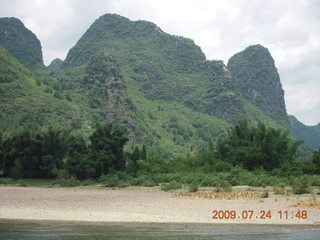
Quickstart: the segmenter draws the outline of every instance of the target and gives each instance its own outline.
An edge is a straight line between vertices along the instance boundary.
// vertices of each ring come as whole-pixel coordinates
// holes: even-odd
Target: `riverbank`
[[[303,200],[305,197],[290,196],[272,196],[258,200],[244,200],[240,199],[234,200],[201,199],[174,197],[172,193],[164,192],[152,189],[101,189],[80,187],[70,188],[17,187],[13,186],[0,186],[0,219],[50,220],[81,221],[114,222],[139,222],[162,223],[239,223],[262,224],[320,224],[320,209],[312,208],[299,208],[289,207],[299,200]],[[217,219],[212,219],[214,210],[217,210]],[[219,213],[220,210],[224,211]]]

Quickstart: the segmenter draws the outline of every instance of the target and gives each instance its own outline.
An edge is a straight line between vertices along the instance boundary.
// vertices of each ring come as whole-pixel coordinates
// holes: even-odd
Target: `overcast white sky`
[[[227,63],[228,59],[234,54],[253,44],[261,44],[268,48],[275,60],[285,93],[287,112],[296,116],[299,120],[308,125],[314,125],[320,123],[320,0],[180,0],[22,0],[0,0],[0,17],[16,17],[23,21],[25,25],[37,35],[42,44],[45,64],[49,64],[56,57],[64,59],[68,51],[95,20],[100,16],[106,13],[116,13],[133,20],[146,20],[156,23],[163,31],[173,34],[191,38],[201,47],[208,59],[220,59]]]

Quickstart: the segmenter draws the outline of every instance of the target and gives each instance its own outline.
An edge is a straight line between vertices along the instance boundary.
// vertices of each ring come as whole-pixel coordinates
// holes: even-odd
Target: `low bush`
[[[99,179],[102,184],[106,187],[119,187],[120,183],[120,182],[117,176],[115,175],[107,174],[109,175],[102,175]]]
[[[189,173],[183,174],[185,175],[181,177],[181,182],[185,184],[191,184],[193,182],[201,182],[206,176],[206,174],[199,172],[191,172],[193,173]]]
[[[194,182],[192,182],[188,187],[188,192],[197,192],[199,188],[199,187],[198,183]]]
[[[218,192],[231,192],[232,190],[232,185],[226,180],[222,179],[218,179],[217,184],[216,182],[216,187],[215,191]]]
[[[212,175],[207,174],[201,181],[201,184],[199,185],[204,186],[215,186],[217,181],[217,177]]]
[[[261,198],[268,198],[269,196],[269,195],[268,191],[264,191],[263,193],[262,191]]]
[[[141,175],[135,178],[132,178],[129,182],[130,185],[137,186],[142,186],[144,182],[149,181],[150,181],[150,177],[149,177],[145,175]]]
[[[181,175],[183,174],[179,173],[157,173],[152,176],[152,180],[156,183],[166,183],[170,182],[174,180],[178,182],[182,181],[181,180]]]
[[[174,189],[178,189],[182,187],[181,183],[178,183],[178,182],[174,180],[170,182],[169,183],[162,185],[161,190],[166,191],[172,190]]]
[[[310,177],[310,185],[313,186],[320,186],[320,175],[314,175]]]
[[[67,171],[63,169],[54,169],[53,172],[54,176],[55,174],[57,178],[56,179],[55,184],[57,184],[63,187],[71,187],[78,186],[81,184],[79,180],[73,175],[69,175],[71,174]]]
[[[57,184],[63,187],[73,187],[78,186],[80,185],[80,181],[74,176],[70,176],[66,178],[56,178],[58,179],[54,182]]]
[[[86,179],[86,180],[81,181],[81,185],[84,186],[94,185],[95,183],[96,182],[90,179]]]
[[[147,187],[152,187],[156,185],[156,183],[155,183],[151,180],[147,180],[143,182],[142,185],[142,186]]]
[[[284,195],[286,192],[284,188],[285,187],[275,185],[274,187],[273,185],[273,190],[276,195]]]
[[[299,178],[294,178],[292,181],[291,185],[293,193],[298,194],[302,194],[311,192],[310,191],[310,181],[308,177],[307,176],[303,176]]]

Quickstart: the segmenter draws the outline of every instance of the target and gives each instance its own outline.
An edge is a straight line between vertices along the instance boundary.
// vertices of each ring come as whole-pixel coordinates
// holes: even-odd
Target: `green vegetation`
[[[2,136],[0,140],[1,151],[0,162],[4,176],[18,178],[51,178],[56,175],[59,179],[65,180],[75,176],[80,179],[97,177],[110,172],[124,170],[125,166],[123,147],[127,140],[122,130],[113,129],[111,125],[98,125],[96,129],[90,137],[90,143],[87,147],[85,140],[79,136],[72,135],[69,131],[52,129],[52,128],[36,131],[26,130],[11,137]]]
[[[191,192],[197,192],[199,190],[199,186],[196,182],[192,182],[188,187],[188,191]]]
[[[292,187],[293,193],[298,194],[309,193],[310,191],[310,181],[308,177],[307,176],[303,176],[299,178],[294,178],[292,181],[291,185]]]
[[[313,162],[294,162],[294,157],[298,143],[292,143],[285,133],[266,126],[261,123],[256,127],[249,127],[246,122],[242,122],[231,128],[227,137],[221,137],[216,146],[210,142],[207,150],[194,155],[181,156],[169,159],[160,157],[154,150],[147,150],[146,146],[134,147],[131,152],[124,150],[124,145],[128,141],[123,130],[115,128],[110,124],[98,125],[86,143],[84,138],[69,131],[53,129],[47,129],[35,131],[26,130],[14,136],[9,137],[3,135],[0,141],[0,160],[3,176],[17,179],[24,178],[40,178],[57,179],[53,184],[64,186],[74,186],[92,184],[99,184],[106,187],[113,187],[141,186],[150,187],[161,185],[161,189],[165,191],[182,188],[187,188],[189,192],[196,192],[201,187],[214,187],[216,192],[230,192],[233,186],[239,185],[258,186],[274,186],[275,194],[283,194],[287,192],[286,186],[290,186],[293,192],[299,194],[311,192],[311,186],[320,187],[320,176],[315,174],[320,171],[320,167],[317,163],[318,151],[314,155]],[[1,183],[7,184],[12,183],[10,179],[2,179]],[[242,154],[236,162],[232,154],[238,155]],[[254,162],[251,154],[257,158]],[[265,158],[264,154],[268,154],[269,158]],[[265,152],[268,148],[271,151]]]
[[[314,152],[312,158],[312,162],[318,170],[319,168],[320,170],[320,148],[319,146],[319,150]],[[320,172],[320,171],[318,172],[319,174]]]
[[[43,127],[50,127],[69,128],[73,122],[77,119],[83,122],[83,127],[88,127],[88,125],[83,119],[82,111],[80,107],[73,104],[66,100],[58,99],[53,96],[52,91],[45,91],[49,88],[43,84],[39,86],[37,83],[40,79],[28,70],[13,57],[8,52],[8,51],[0,46],[0,123],[0,132],[4,132],[13,133],[17,131],[20,131],[25,128],[32,129],[37,129]]]
[[[178,182],[174,180],[166,184],[164,184],[161,188],[161,190],[166,191],[172,190],[174,189],[178,189],[182,187],[181,183],[178,183]]]
[[[56,183],[56,179],[22,179],[4,178],[0,178],[0,184],[15,184],[23,186],[31,186],[40,187],[53,185]]]
[[[279,129],[268,128],[265,124],[259,123],[257,127],[250,127],[247,122],[243,121],[228,132],[228,138],[225,139],[218,142],[217,147],[218,158],[224,161],[232,163],[233,165],[237,164],[241,165],[245,168],[251,170],[261,167],[269,171],[279,167],[286,162],[293,162],[298,147],[302,142],[297,141],[291,144],[290,143],[290,139],[286,131]]]

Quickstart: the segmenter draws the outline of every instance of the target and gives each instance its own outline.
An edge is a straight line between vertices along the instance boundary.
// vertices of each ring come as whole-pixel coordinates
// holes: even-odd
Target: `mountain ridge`
[[[168,156],[183,152],[187,149],[192,152],[206,148],[208,140],[217,140],[220,136],[225,135],[228,127],[242,119],[248,119],[252,124],[262,121],[278,128],[287,128],[286,123],[279,121],[250,99],[245,97],[232,73],[222,61],[207,60],[200,48],[190,39],[167,34],[154,24],[146,21],[132,21],[119,15],[107,14],[97,19],[70,50],[66,58],[62,63],[58,60],[58,67],[36,72],[37,91],[44,91],[50,99],[57,101],[56,106],[64,105],[67,109],[64,114],[65,118],[72,117],[68,124],[83,132],[89,132],[97,121],[105,121],[123,125],[129,129],[129,136],[135,143],[155,145],[155,149]],[[263,69],[264,66],[254,66],[254,69]],[[280,93],[282,88],[279,83]],[[283,94],[278,97],[283,98]]]

